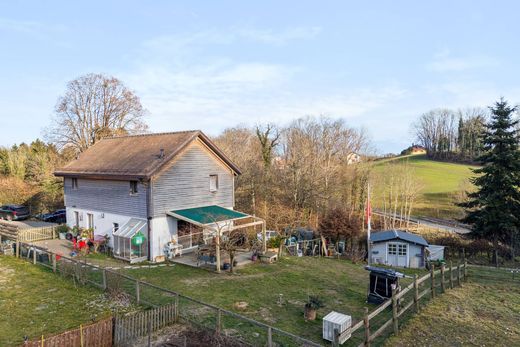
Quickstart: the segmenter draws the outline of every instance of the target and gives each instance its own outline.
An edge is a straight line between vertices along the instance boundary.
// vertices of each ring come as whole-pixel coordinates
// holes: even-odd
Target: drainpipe
[[[152,217],[152,179],[148,179],[147,196],[147,205],[146,203],[147,209],[147,216],[148,244],[148,257],[149,261],[152,261],[151,247],[152,231],[151,225]]]

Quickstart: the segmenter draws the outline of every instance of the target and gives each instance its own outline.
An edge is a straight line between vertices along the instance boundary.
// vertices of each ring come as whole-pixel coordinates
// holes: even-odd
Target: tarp
[[[431,260],[444,260],[444,252],[445,246],[434,245],[430,245],[426,248],[428,252],[428,259]]]
[[[167,214],[174,217],[188,222],[194,224],[204,226],[202,225],[212,224],[225,221],[238,219],[245,218],[250,216],[244,213],[225,208],[215,205],[186,209],[176,210],[171,211]]]

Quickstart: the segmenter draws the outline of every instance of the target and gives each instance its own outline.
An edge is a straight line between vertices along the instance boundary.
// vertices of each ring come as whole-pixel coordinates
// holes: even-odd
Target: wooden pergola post
[[[263,250],[264,255],[267,251],[267,247],[266,232],[266,223],[264,219],[262,222],[262,231],[263,249]]]
[[[217,228],[216,233],[215,247],[216,251],[216,262],[217,270],[216,268],[217,273],[220,273],[221,269],[221,265],[220,246],[220,228]]]

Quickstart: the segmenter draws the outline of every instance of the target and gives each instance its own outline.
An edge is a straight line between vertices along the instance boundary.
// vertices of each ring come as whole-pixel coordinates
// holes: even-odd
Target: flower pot
[[[305,306],[304,316],[306,320],[315,320],[316,318],[316,309],[311,308],[307,306]]]
[[[257,259],[257,255],[255,254],[253,254],[251,258],[251,259],[254,263]]]

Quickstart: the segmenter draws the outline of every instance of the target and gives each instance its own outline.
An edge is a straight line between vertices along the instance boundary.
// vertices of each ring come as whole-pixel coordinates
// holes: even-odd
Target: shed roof
[[[239,168],[204,134],[200,130],[189,131],[136,135],[114,137],[102,139],[89,148],[76,159],[55,172],[55,176],[67,176],[111,179],[149,179],[161,170],[161,168],[179,155],[183,149],[198,138],[230,168],[237,174],[241,173]],[[164,152],[161,157],[161,148]]]
[[[125,238],[131,238],[136,234],[139,232],[145,233],[146,231],[147,225],[147,221],[143,219],[133,218],[132,217],[129,221],[122,226],[115,232],[114,231],[113,236],[117,236]]]
[[[412,243],[419,244],[419,245],[428,246],[428,242],[421,236],[410,233],[400,230],[385,230],[387,231],[382,231],[371,234],[370,238],[371,242],[377,243],[391,240],[398,239]]]

